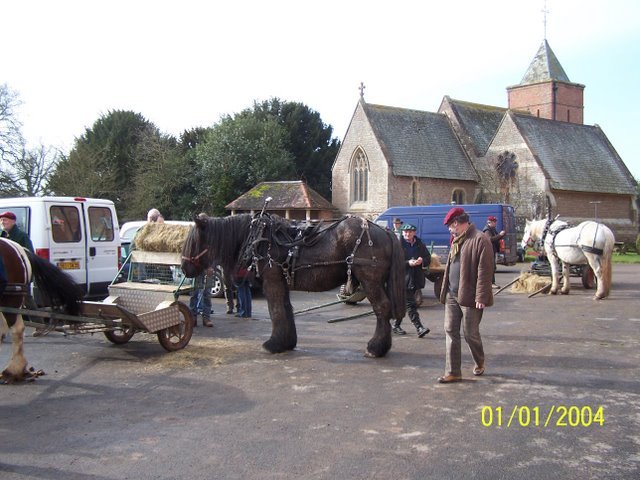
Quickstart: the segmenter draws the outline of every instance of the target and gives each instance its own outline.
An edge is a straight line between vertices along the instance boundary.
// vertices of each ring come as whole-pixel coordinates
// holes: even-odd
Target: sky
[[[460,100],[507,107],[506,87],[519,83],[545,37],[572,82],[584,84],[584,124],[599,124],[635,178],[640,179],[640,61],[640,2],[634,0],[399,0],[395,2],[372,0],[239,0],[229,1],[193,0],[0,0],[3,23],[0,33],[0,83],[17,92],[22,103],[18,112],[28,144],[53,146],[68,152],[75,141],[102,116],[116,109],[140,113],[165,133],[177,136],[186,129],[213,126],[224,115],[231,115],[269,98],[302,103],[316,111],[342,141],[360,96],[359,85],[364,82],[364,99],[369,103],[436,112],[444,95]]]

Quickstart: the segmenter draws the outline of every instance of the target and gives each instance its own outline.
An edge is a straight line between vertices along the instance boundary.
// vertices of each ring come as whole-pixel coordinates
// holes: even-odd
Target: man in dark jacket
[[[401,241],[405,256],[406,267],[405,271],[406,303],[408,316],[415,327],[420,338],[424,337],[430,330],[422,325],[417,309],[416,292],[425,287],[425,276],[422,267],[425,261],[430,261],[430,255],[422,241],[416,235],[416,227],[409,224],[403,224],[402,229],[403,237]],[[402,335],[407,334],[401,327],[401,323],[402,319],[396,319],[392,329],[395,334]]]
[[[465,340],[468,345],[475,364],[472,374],[479,376],[485,372],[485,360],[483,346],[479,330],[484,308],[493,305],[492,281],[494,253],[489,237],[478,230],[469,220],[468,214],[461,207],[455,207],[448,212],[444,221],[453,237],[445,272],[439,301],[445,305],[446,360],[445,375],[437,379],[441,383],[461,382],[461,346],[460,327],[462,326]]]
[[[483,231],[489,238],[492,244],[494,253],[494,274],[492,278],[492,282],[493,288],[499,288],[495,281],[496,259],[497,254],[500,252],[500,241],[505,237],[505,231],[503,230],[499,232],[497,230],[497,218],[494,216],[488,216],[487,223]]]
[[[27,234],[20,229],[16,224],[16,215],[12,212],[7,211],[0,213],[0,223],[2,227],[2,231],[1,235],[3,238],[7,238],[19,244],[24,248],[34,252],[34,249],[32,243]]]

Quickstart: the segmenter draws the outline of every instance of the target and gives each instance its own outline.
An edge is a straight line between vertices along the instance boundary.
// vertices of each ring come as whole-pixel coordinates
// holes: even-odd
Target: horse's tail
[[[73,315],[78,314],[81,301],[84,295],[83,289],[67,274],[62,270],[48,261],[39,257],[30,251],[25,249],[32,268],[34,282],[52,306],[61,306],[65,308],[66,313]]]
[[[612,283],[612,258],[615,242],[615,238],[612,231],[607,228],[605,232],[605,244],[603,250],[601,269],[602,269],[602,277],[604,285],[604,289],[603,294],[605,298],[609,295]]]
[[[393,319],[400,320],[405,316],[406,311],[405,286],[404,282],[405,272],[405,259],[403,250],[401,245],[394,233],[387,231],[392,247],[391,263],[387,283],[387,294],[391,302],[391,313]]]

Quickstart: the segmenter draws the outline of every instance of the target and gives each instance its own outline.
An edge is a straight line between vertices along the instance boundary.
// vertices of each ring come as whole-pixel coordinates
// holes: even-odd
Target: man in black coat
[[[403,224],[402,229],[403,237],[401,241],[405,256],[406,267],[405,274],[406,300],[407,312],[410,320],[415,327],[420,338],[424,337],[430,330],[422,325],[417,309],[416,296],[416,291],[425,287],[425,275],[422,268],[424,263],[430,261],[430,255],[424,244],[419,237],[416,236],[416,227],[409,224]],[[401,323],[402,319],[396,319],[393,328],[393,333],[400,335],[407,334],[401,327]]]

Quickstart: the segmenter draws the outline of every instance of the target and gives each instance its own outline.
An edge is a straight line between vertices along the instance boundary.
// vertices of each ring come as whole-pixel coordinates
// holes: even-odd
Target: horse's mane
[[[207,218],[203,231],[205,245],[214,246],[220,258],[213,258],[226,272],[234,272],[239,255],[244,241],[248,238],[251,221],[253,217],[251,214],[241,214],[225,217],[211,217]]]

